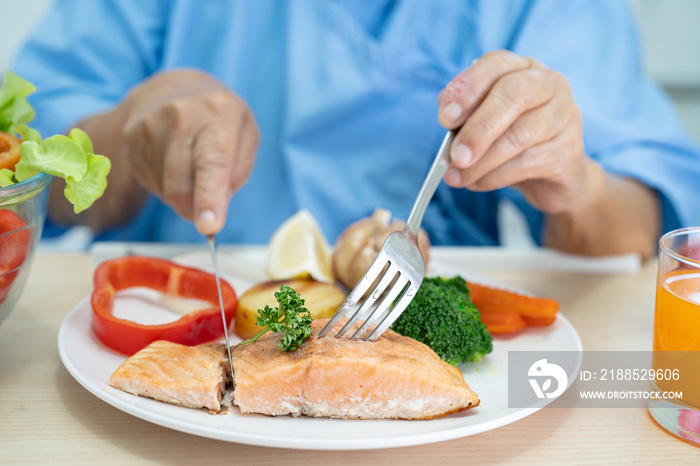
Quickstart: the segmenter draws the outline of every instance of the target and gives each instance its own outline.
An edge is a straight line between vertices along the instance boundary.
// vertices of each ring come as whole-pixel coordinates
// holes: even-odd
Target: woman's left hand
[[[564,75],[545,67],[535,60],[506,51],[495,51],[480,57],[472,66],[455,77],[439,95],[439,119],[442,125],[450,129],[461,127],[452,145],[451,156],[452,163],[445,176],[446,183],[454,187],[463,187],[475,191],[488,191],[510,186],[518,187],[532,205],[546,213],[553,214],[576,211],[587,197],[580,194],[595,184],[597,165],[584,154],[582,134],[582,119]]]

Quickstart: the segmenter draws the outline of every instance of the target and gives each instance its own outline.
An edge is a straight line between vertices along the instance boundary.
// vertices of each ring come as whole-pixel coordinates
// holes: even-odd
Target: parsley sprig
[[[306,301],[290,286],[282,284],[279,291],[274,293],[276,299],[278,303],[278,307],[271,308],[267,305],[258,311],[256,318],[257,325],[265,328],[252,338],[241,344],[247,344],[255,342],[263,335],[269,331],[276,333],[282,333],[282,338],[278,346],[286,352],[297,350],[306,338],[312,334],[311,326],[312,318],[310,313],[304,305]]]

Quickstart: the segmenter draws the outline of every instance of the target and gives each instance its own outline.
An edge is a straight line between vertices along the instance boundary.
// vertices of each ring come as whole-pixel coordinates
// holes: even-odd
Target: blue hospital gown
[[[610,172],[637,179],[659,191],[662,202],[663,230],[700,223],[700,154],[683,130],[668,98],[643,72],[637,31],[625,3],[611,0],[481,0],[400,1],[396,0],[131,0],[59,0],[19,54],[13,69],[39,88],[30,100],[38,112],[34,124],[43,135],[62,132],[89,115],[113,108],[132,87],[153,73],[187,66],[210,72],[245,99],[253,111],[262,136],[254,168],[247,184],[233,197],[220,241],[231,243],[265,243],[280,223],[301,208],[310,210],[331,242],[350,223],[371,213],[378,205],[389,209],[399,218],[406,218],[445,131],[437,122],[437,94],[452,78],[485,52],[502,49],[533,57],[567,77],[584,119],[585,151]],[[497,214],[498,201],[509,198],[525,213],[534,241],[540,241],[543,218],[514,188],[479,194],[441,184],[423,220],[433,244],[499,245]],[[186,242],[203,241],[191,222],[184,220],[155,197],[149,199],[131,224],[102,233],[97,239]]]

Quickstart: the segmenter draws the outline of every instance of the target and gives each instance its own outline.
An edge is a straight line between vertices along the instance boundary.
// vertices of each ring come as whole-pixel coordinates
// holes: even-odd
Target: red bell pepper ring
[[[202,270],[186,267],[164,259],[141,256],[128,256],[102,262],[94,272],[94,289],[91,295],[91,302],[93,313],[92,328],[98,339],[108,347],[125,355],[131,355],[157,340],[166,340],[190,346],[211,341],[223,335],[223,328],[215,276]],[[189,313],[174,322],[157,325],[146,325],[115,317],[112,312],[116,292],[131,287],[146,287],[167,294],[188,298],[200,299],[212,303],[211,307]],[[234,316],[237,303],[237,297],[233,288],[225,281],[221,279],[221,284],[227,327]]]
[[[25,222],[13,211],[6,209],[0,209],[0,304],[5,301],[19,272],[27,257],[31,235],[30,231]]]

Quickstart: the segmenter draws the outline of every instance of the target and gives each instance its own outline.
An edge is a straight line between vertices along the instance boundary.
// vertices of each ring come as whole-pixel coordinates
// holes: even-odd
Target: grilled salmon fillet
[[[470,388],[457,368],[446,363],[426,345],[388,330],[376,342],[354,341],[330,337],[318,338],[318,333],[329,319],[323,319],[312,322],[313,334],[297,351],[286,353],[277,346],[281,335],[268,333],[254,343],[232,347],[235,386],[233,395],[235,403],[243,413],[259,413],[273,416],[290,414],[347,419],[429,419],[467,410],[480,404],[478,397]]]
[[[161,401],[191,408],[206,408],[217,412],[221,407],[221,399],[226,383],[231,378],[225,344],[204,345],[192,347],[166,341],[156,341],[138,352],[121,364],[109,379],[109,385],[129,393],[152,398]]]

